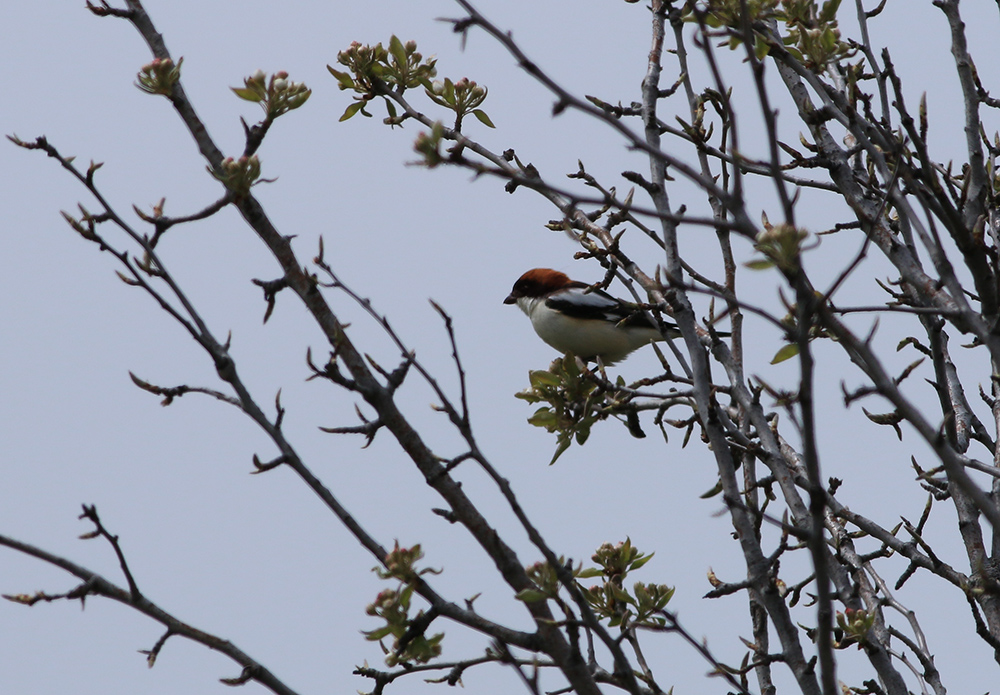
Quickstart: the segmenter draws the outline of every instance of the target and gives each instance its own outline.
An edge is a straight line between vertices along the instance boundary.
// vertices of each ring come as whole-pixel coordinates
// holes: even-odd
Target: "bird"
[[[547,268],[535,268],[524,273],[514,284],[510,293],[504,300],[504,304],[515,304],[528,316],[537,335],[546,343],[560,352],[572,354],[586,361],[599,361],[606,366],[610,366],[624,359],[635,350],[654,341],[664,340],[663,334],[649,316],[636,305],[627,303],[585,283],[572,280],[563,272]],[[680,333],[673,323],[663,322],[667,331],[673,337]]]

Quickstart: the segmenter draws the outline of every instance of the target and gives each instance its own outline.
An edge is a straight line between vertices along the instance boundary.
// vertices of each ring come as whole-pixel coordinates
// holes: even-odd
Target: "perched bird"
[[[562,272],[545,268],[537,268],[525,272],[515,283],[511,292],[504,300],[505,304],[517,304],[530,319],[535,331],[542,340],[560,352],[573,354],[585,360],[600,359],[605,366],[622,360],[635,350],[655,340],[664,340],[660,331],[647,315],[634,304],[630,305],[600,290],[592,290],[590,285],[572,280]],[[665,323],[669,332],[678,330],[673,324]]]

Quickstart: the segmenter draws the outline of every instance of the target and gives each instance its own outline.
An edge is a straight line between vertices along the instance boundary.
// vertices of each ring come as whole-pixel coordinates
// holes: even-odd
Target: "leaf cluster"
[[[439,105],[454,111],[459,119],[471,112],[479,121],[491,128],[495,127],[485,112],[478,108],[484,101],[488,93],[487,88],[478,84],[474,81],[464,77],[454,83],[447,77],[442,80],[435,80],[430,87],[426,89],[427,96],[433,101]]]
[[[662,626],[666,622],[662,613],[674,593],[674,589],[665,585],[639,582],[634,583],[631,594],[624,586],[624,579],[629,573],[642,567],[653,557],[654,553],[642,554],[627,540],[616,544],[604,543],[591,558],[597,566],[586,568],[578,567],[572,570],[574,581],[586,601],[597,616],[608,621],[608,627],[637,625],[642,626]],[[561,586],[557,569],[548,563],[541,562],[525,568],[535,587],[517,593],[517,599],[530,603],[557,598]],[[578,580],[596,577],[604,578],[602,582],[588,587],[580,584]],[[564,558],[560,558],[560,563],[566,565]]]
[[[313,92],[303,84],[288,80],[288,72],[282,71],[274,74],[268,79],[263,71],[257,70],[254,74],[244,79],[244,88],[230,88],[239,98],[259,104],[265,111],[267,120],[271,121],[287,112],[298,108],[306,102]]]
[[[383,121],[390,126],[400,125],[415,113],[402,98],[407,89],[423,87],[427,96],[436,104],[456,113],[454,129],[460,132],[462,119],[470,113],[489,128],[495,127],[489,117],[480,107],[488,93],[487,88],[466,77],[454,81],[449,78],[431,81],[437,75],[436,58],[423,59],[415,41],[402,42],[393,34],[387,50],[381,43],[371,46],[353,42],[348,49],[338,53],[337,62],[349,69],[341,71],[327,65],[328,70],[337,79],[340,90],[353,90],[357,95],[341,116],[340,121],[348,120],[358,113],[368,117],[372,115],[365,108],[369,102],[380,96],[384,98],[388,116]],[[407,111],[401,115],[397,109],[397,104],[402,104]],[[435,166],[436,162],[428,161],[429,166]]]
[[[814,0],[783,0],[784,18],[788,31],[783,40],[787,50],[807,67],[817,71],[822,71],[832,64],[852,56],[857,51],[853,45],[843,40],[835,17],[842,0],[826,0],[820,9]]]
[[[175,63],[169,58],[155,58],[149,63],[143,66],[137,76],[136,86],[141,90],[149,94],[169,96],[172,92],[175,84],[179,81],[183,62],[183,57]]]
[[[834,630],[835,648],[844,649],[854,644],[860,649],[864,646],[868,634],[874,626],[876,614],[862,609],[853,609],[849,608],[844,611],[837,613],[836,626]]]
[[[238,196],[244,196],[249,193],[250,188],[257,183],[261,173],[261,164],[256,154],[249,156],[242,156],[237,159],[229,157],[223,160],[217,170],[207,167],[212,176],[224,184],[229,191]]]
[[[390,666],[408,662],[425,663],[441,655],[444,632],[428,636],[424,633],[434,617],[421,610],[414,617],[410,616],[411,603],[418,579],[421,575],[438,572],[428,567],[418,571],[414,564],[424,556],[419,543],[411,548],[401,548],[397,541],[394,549],[385,556],[384,567],[376,567],[372,570],[382,579],[396,578],[401,582],[398,587],[381,591],[373,603],[366,608],[366,614],[382,619],[385,623],[382,627],[362,632],[368,640],[380,642],[387,637],[394,637],[391,649],[381,645],[386,655],[386,664]]]
[[[420,611],[413,619],[409,615],[414,586],[404,585],[397,589],[387,589],[379,593],[375,601],[367,607],[366,614],[380,618],[385,622],[385,626],[369,631],[362,631],[367,640],[380,642],[391,635],[393,641],[391,649],[381,646],[386,654],[386,664],[390,666],[408,662],[425,663],[439,656],[442,651],[441,643],[445,633],[438,633],[428,636],[422,633],[413,635],[412,625],[424,617],[424,612]]]
[[[813,0],[761,0],[710,0],[701,3],[689,2],[684,9],[684,20],[700,22],[711,29],[727,29],[727,46],[734,51],[745,41],[744,26],[750,26],[754,31],[754,54],[759,61],[768,54],[776,38],[767,25],[774,20],[783,21],[788,31],[780,39],[785,49],[797,60],[810,69],[820,72],[838,61],[852,56],[857,50],[853,44],[842,40],[836,17],[842,0],[825,0],[821,6]]]
[[[327,69],[337,79],[340,90],[352,90],[358,94],[339,120],[344,122],[359,113],[367,117],[372,117],[364,108],[368,102],[390,90],[400,95],[407,89],[422,86],[431,90],[431,79],[437,74],[436,59],[432,57],[425,59],[417,50],[417,42],[410,40],[404,44],[394,34],[390,39],[388,50],[380,42],[374,46],[364,45],[355,41],[345,50],[338,53],[337,62],[346,67],[347,71],[340,71],[327,64]],[[395,118],[396,112],[391,100],[385,99],[391,118]]]
[[[674,588],[659,584],[635,582],[631,595],[624,587],[624,579],[631,572],[640,568],[653,558],[654,553],[642,554],[632,545],[629,538],[615,545],[604,543],[591,558],[599,566],[579,573],[581,577],[602,576],[605,582],[587,588],[585,596],[597,615],[609,620],[609,627],[631,624],[661,626],[666,622],[661,614],[674,594]]]
[[[754,270],[763,270],[775,267],[784,272],[797,272],[801,263],[800,255],[803,250],[803,243],[809,235],[805,230],[786,224],[770,224],[765,214],[763,220],[763,229],[756,237],[754,249],[762,254],[763,258],[750,260],[743,265],[748,268]]]
[[[557,447],[550,464],[554,463],[569,447],[574,440],[581,446],[586,442],[595,423],[608,417],[610,413],[609,409],[621,404],[621,400],[599,388],[597,384],[582,377],[581,364],[575,356],[567,355],[554,361],[548,370],[537,370],[529,372],[529,388],[519,392],[515,396],[530,403],[547,403],[528,418],[529,424],[557,434]],[[619,384],[624,384],[619,376]]]

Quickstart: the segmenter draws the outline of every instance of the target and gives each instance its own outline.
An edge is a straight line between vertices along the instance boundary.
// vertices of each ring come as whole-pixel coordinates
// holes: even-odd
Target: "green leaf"
[[[786,49],[790,55],[792,55],[796,60],[800,62],[804,62],[804,58],[801,52],[796,48],[789,45]]]
[[[392,628],[387,626],[374,630],[364,632],[366,639],[372,641],[377,641],[382,639],[392,633]]]
[[[602,570],[598,568],[588,568],[579,570],[576,574],[576,578],[581,579],[587,579],[597,577],[603,574]]]
[[[709,490],[699,496],[700,499],[708,499],[717,495],[722,492],[722,484],[720,480]]]
[[[655,553],[651,553],[648,555],[640,558],[633,562],[630,568],[630,571],[639,569],[650,560],[651,560]]]
[[[532,389],[525,389],[525,390],[515,393],[513,397],[527,401],[529,403],[536,403],[545,399],[541,397]]]
[[[758,260],[754,260],[748,261],[743,264],[746,268],[753,270],[763,270],[768,269],[774,266],[774,262],[767,259],[760,259]]]
[[[409,608],[414,590],[414,585],[407,585],[400,591],[398,600],[400,605],[409,610]]]
[[[527,603],[537,603],[545,600],[549,597],[544,592],[534,589],[525,589],[518,592],[515,596],[516,599]]]
[[[474,109],[472,112],[480,122],[490,128],[495,128],[495,126],[492,122],[488,116],[483,110],[479,109]]]
[[[562,383],[559,377],[551,372],[542,370],[529,371],[529,382],[533,387],[538,388],[542,386],[558,386]]]
[[[767,41],[758,35],[756,38],[754,47],[755,55],[758,60],[763,60],[768,55],[770,47]]]
[[[556,414],[549,407],[542,407],[527,419],[528,423],[537,427],[554,428],[556,423]]]
[[[393,57],[396,61],[398,66],[402,68],[407,65],[407,59],[405,49],[402,43],[397,36],[392,35],[389,44],[389,50]]]
[[[820,12],[819,19],[820,22],[829,22],[834,20],[842,0],[827,0],[824,3]]]
[[[577,364],[575,356],[568,352],[562,359],[561,364],[567,376],[570,380],[575,381],[580,377],[580,369]]]
[[[568,438],[561,438],[558,443],[556,450],[553,457],[548,465],[553,465],[556,461],[569,447],[572,441]]]
[[[254,90],[246,88],[231,88],[234,93],[240,98],[248,101],[255,102],[261,101],[258,93]]]
[[[631,605],[635,605],[635,600],[624,588],[619,586],[613,582],[609,582],[608,585],[610,587],[612,596],[618,601],[626,603]]]
[[[799,347],[797,343],[789,343],[782,347],[771,360],[771,364],[777,364],[787,360],[799,354]]]
[[[336,70],[327,64],[328,71],[338,80],[340,89],[353,89],[355,86],[355,82],[353,77],[349,73]]]
[[[668,604],[672,598],[675,592],[675,588],[670,586],[666,591],[661,593],[654,603],[655,610],[663,610]]]
[[[349,105],[339,120],[341,122],[345,121],[351,118],[364,108],[365,102],[361,101],[356,101]]]

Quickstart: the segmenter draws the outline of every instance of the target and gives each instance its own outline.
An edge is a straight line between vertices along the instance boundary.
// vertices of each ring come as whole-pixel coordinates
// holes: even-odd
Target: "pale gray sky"
[[[148,0],[146,7],[175,57],[184,56],[183,84],[217,144],[229,155],[242,150],[241,115],[255,123],[261,111],[228,91],[255,70],[286,71],[315,90],[307,106],[277,121],[260,152],[264,176],[278,179],[254,191],[304,261],[312,257],[322,234],[329,260],[345,282],[370,299],[453,394],[456,384],[445,333],[426,299],[434,298],[454,316],[480,442],[557,552],[584,560],[604,541],[632,540],[658,556],[634,578],[678,586],[672,608],[725,661],[738,662],[750,630],[744,597],[704,602],[708,567],[730,582],[746,574],[718,501],[697,499],[716,482],[715,466],[697,442],[682,450],[680,432],[665,446],[650,424],[641,442],[610,422],[549,468],[554,438],[524,423],[532,408],[512,396],[553,356],[519,312],[500,303],[515,278],[531,266],[551,266],[593,282],[598,268],[572,260],[575,246],[542,226],[559,212],[529,190],[508,195],[495,180],[473,181],[463,172],[409,166],[416,126],[390,132],[377,118],[336,122],[350,100],[325,69],[349,43],[415,39],[425,54],[437,54],[440,76],[473,78],[491,89],[484,108],[498,127],[493,133],[473,122],[469,132],[496,151],[511,147],[556,183],[581,160],[608,184],[627,187],[618,172],[647,166],[598,125],[574,113],[551,119],[551,99],[484,33],[472,31],[466,50],[439,17],[459,16],[458,6],[446,1],[304,2]],[[244,416],[213,400],[190,394],[167,408],[131,384],[128,371],[157,384],[218,386],[211,361],[147,296],[117,280],[113,259],[77,237],[58,215],[89,197],[53,160],[3,142],[0,149],[4,249],[0,257],[0,532],[65,556],[122,583],[108,544],[76,539],[91,526],[76,519],[81,503],[96,504],[108,529],[118,534],[143,594],[181,619],[234,642],[302,693],[370,690],[371,683],[350,674],[358,663],[382,666],[382,652],[358,633],[378,626],[363,609],[386,584],[369,571],[375,562],[288,470],[250,477],[252,455],[268,460],[274,451]],[[322,339],[292,296],[280,295],[271,322],[260,325],[265,306],[250,278],[273,279],[278,267],[234,211],[227,210],[207,221],[171,230],[159,249],[220,338],[231,330],[237,366],[265,408],[281,387],[286,429],[312,468],[381,543],[423,544],[439,591],[455,601],[483,592],[476,609],[527,625],[486,557],[465,533],[428,511],[440,503],[388,435],[363,451],[359,439],[322,434],[316,427],[354,425],[354,398],[319,382],[304,383],[306,346],[325,356]],[[43,134],[65,154],[104,162],[97,181],[121,214],[166,198],[167,215],[191,214],[221,193],[166,99],[142,94],[132,83],[150,54],[129,24],[94,17],[77,2],[10,3],[0,30],[0,131],[28,140]],[[137,650],[151,648],[162,632],[156,624],[118,604],[97,600],[24,607],[0,601],[0,693],[229,693],[216,679],[239,674],[234,664],[198,645],[172,638],[151,671]],[[482,1],[477,6],[514,37],[541,66],[572,91],[627,103],[637,97],[648,48],[648,12],[640,5],[592,0]],[[849,480],[841,495],[891,527],[900,514],[918,518],[922,501],[891,431],[869,425],[858,408],[843,414],[837,389],[849,366],[837,355],[823,381],[831,420],[823,435],[825,473]],[[927,2],[889,2],[889,16],[873,25],[873,41],[890,43],[914,106],[926,88],[941,160],[962,154],[955,81],[944,20]],[[978,693],[996,685],[996,668],[984,643],[947,641],[951,621],[971,635],[965,603],[918,574],[898,597],[920,611],[946,681]],[[679,693],[726,692],[721,682],[703,680],[707,665],[674,637],[650,639],[661,681]],[[64,591],[76,585],[68,574],[0,549],[0,592]],[[401,396],[409,414],[442,452],[459,453],[456,437],[415,378]],[[472,470],[459,477],[529,564],[538,559],[492,486]],[[330,296],[358,345],[387,367],[398,355],[381,332],[344,295]],[[995,85],[996,10],[981,3],[966,8],[973,44],[986,85]],[[774,383],[794,384],[792,367],[766,367],[781,337],[761,324],[749,349]],[[465,674],[469,693],[518,692],[522,687],[509,671],[489,666]],[[476,656],[487,641],[445,625],[447,658]],[[642,376],[656,361],[642,352],[619,367],[626,378]],[[775,306],[773,279],[745,278],[760,283],[760,303]],[[824,228],[822,205],[803,211],[805,226]],[[697,210],[706,204],[679,183],[673,194]],[[431,692],[414,677],[395,686],[398,692]],[[651,271],[655,252],[637,242],[636,252]],[[689,230],[682,242],[697,249],[702,231]],[[941,539],[956,537],[942,519]],[[856,656],[844,653],[847,675]],[[771,203],[761,185],[761,210]]]

